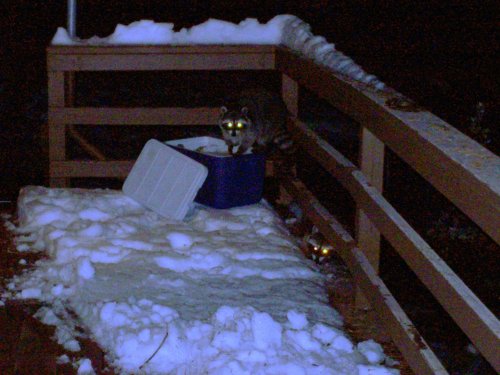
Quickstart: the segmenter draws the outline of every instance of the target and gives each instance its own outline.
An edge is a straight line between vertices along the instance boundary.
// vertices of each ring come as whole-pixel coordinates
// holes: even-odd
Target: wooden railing
[[[289,127],[301,147],[343,185],[357,203],[356,235],[354,239],[321,204],[299,179],[281,175],[282,186],[301,206],[308,217],[331,242],[348,265],[360,288],[360,306],[368,302],[378,313],[386,328],[412,368],[419,374],[447,373],[446,371],[378,275],[380,236],[384,236],[494,368],[500,372],[500,322],[382,195],[384,148],[388,147],[475,222],[486,234],[499,244],[500,191],[499,158],[468,138],[440,119],[426,111],[406,112],[390,109],[386,104],[387,94],[364,89],[337,76],[331,72],[283,47],[261,46],[181,46],[175,47],[48,47],[50,186],[66,186],[70,177],[125,177],[134,161],[66,161],[65,133],[68,124],[137,125],[181,125],[216,124],[216,108],[73,108],[72,73],[79,71],[191,70],[278,70],[282,75],[282,94],[290,112]],[[300,87],[307,88],[361,124],[362,130],[359,168],[298,120],[298,96]]]
[[[101,108],[75,107],[74,99],[75,95],[74,74],[78,72],[103,71],[164,71],[187,70],[267,70],[274,69],[275,47],[269,46],[214,46],[142,47],[135,47],[48,47],[47,54],[49,109],[48,113],[49,131],[49,177],[51,186],[67,186],[71,177],[126,177],[132,166],[134,161],[85,161],[67,160],[66,134],[68,125],[76,124],[83,125],[209,125],[217,123],[218,108]]]

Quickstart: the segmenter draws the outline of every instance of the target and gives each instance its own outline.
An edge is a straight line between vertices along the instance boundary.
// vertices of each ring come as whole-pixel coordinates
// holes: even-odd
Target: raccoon
[[[293,142],[287,131],[285,126],[288,113],[285,105],[279,96],[264,90],[247,90],[241,94],[233,105],[225,106],[221,107],[219,120],[218,124],[222,132],[223,137],[228,147],[228,152],[232,155],[241,155],[251,148],[253,153],[269,152],[276,148],[286,154],[292,153],[294,150]],[[237,148],[236,153],[233,148]]]
[[[322,235],[316,227],[313,227],[310,234],[304,235],[304,240],[307,246],[308,256],[317,263],[320,264],[329,258],[333,251],[333,246],[329,244],[325,237]]]

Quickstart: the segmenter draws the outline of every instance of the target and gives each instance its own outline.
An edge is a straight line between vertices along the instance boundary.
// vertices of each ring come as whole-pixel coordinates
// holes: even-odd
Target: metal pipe
[[[75,38],[76,36],[76,15],[77,1],[75,0],[68,0],[67,3],[67,31],[71,38]]]

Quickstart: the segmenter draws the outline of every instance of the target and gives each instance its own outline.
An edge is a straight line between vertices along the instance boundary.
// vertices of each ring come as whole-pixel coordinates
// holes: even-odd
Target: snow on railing
[[[68,34],[66,29],[59,27],[52,40],[52,45],[135,45],[139,44],[158,45],[172,44],[177,45],[202,44],[268,44],[275,45],[282,44],[312,59],[319,64],[327,67],[340,74],[379,90],[383,90],[386,86],[378,78],[366,72],[350,58],[336,49],[334,44],[329,42],[322,36],[315,36],[310,30],[311,26],[294,15],[277,15],[265,24],[261,24],[256,19],[248,18],[237,24],[221,20],[211,19],[190,28],[184,28],[176,32],[173,23],[159,23],[149,20],[136,21],[128,25],[118,24],[111,35],[103,38],[95,36],[88,39],[79,39]]]
[[[318,63],[355,80],[373,87],[379,90],[383,90],[386,85],[376,77],[366,72],[350,58],[336,49],[334,44],[329,42],[322,36],[315,36],[310,30],[310,25],[306,23],[299,18],[291,15],[284,24],[282,32],[281,43],[295,51],[299,52]]]

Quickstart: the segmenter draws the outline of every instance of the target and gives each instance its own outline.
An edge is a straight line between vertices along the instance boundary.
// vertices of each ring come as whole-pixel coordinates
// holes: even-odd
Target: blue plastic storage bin
[[[258,203],[262,198],[264,183],[266,158],[264,154],[247,154],[234,157],[227,154],[227,147],[223,140],[210,137],[197,137],[168,141],[166,144],[206,166],[208,170],[208,176],[195,197],[196,202],[221,209]]]

